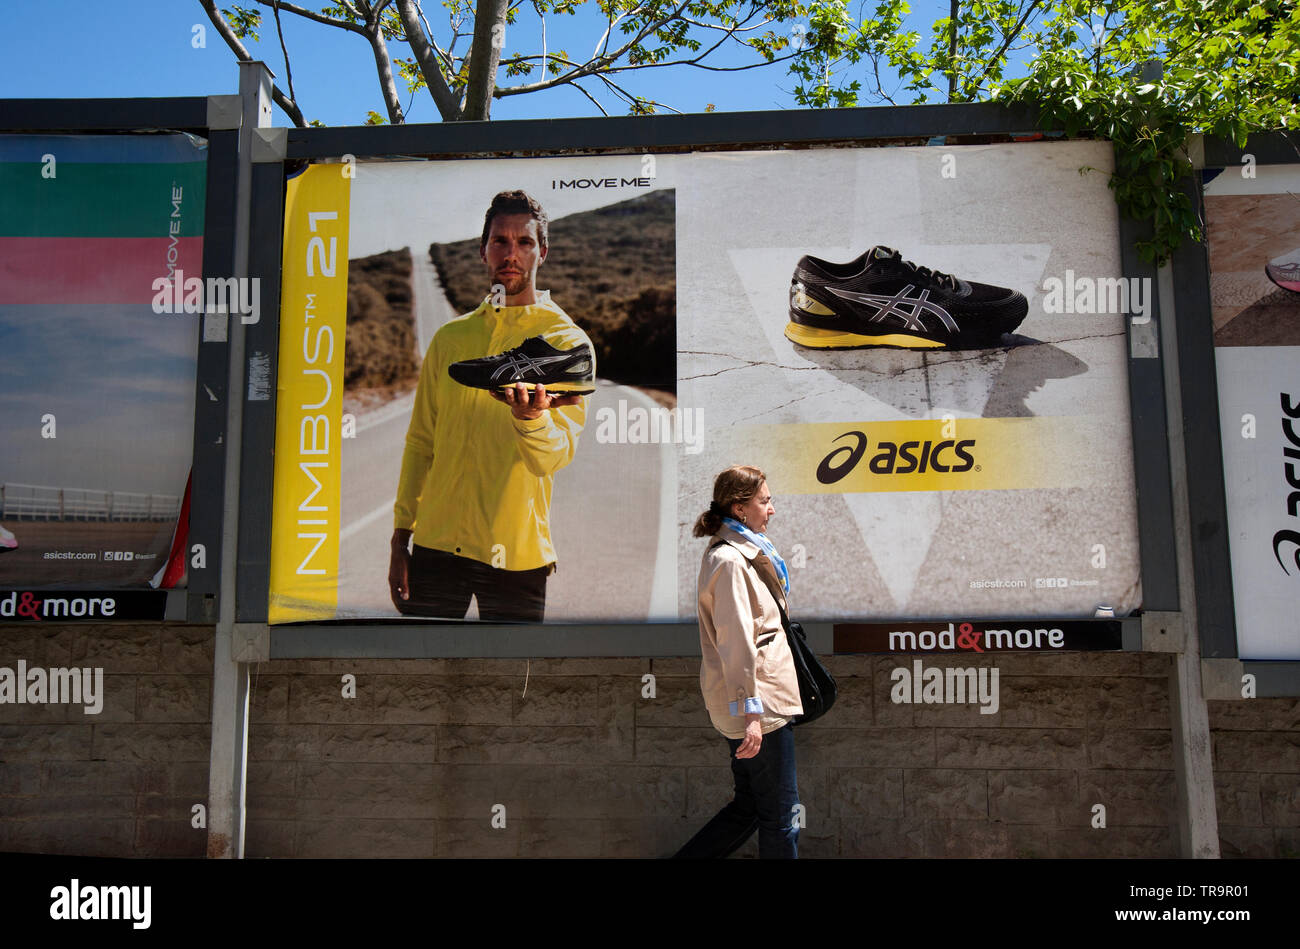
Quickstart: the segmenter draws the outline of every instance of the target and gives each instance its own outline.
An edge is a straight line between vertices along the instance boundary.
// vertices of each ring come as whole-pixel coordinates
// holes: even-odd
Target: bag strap
[[[791,633],[791,624],[782,602],[782,598],[773,590],[765,577],[757,571],[750,559],[741,552],[742,558],[748,567],[755,572],[771,593],[780,613],[783,628],[789,640]],[[727,540],[723,539],[712,545],[709,550],[725,545],[731,546],[740,552],[739,548]]]

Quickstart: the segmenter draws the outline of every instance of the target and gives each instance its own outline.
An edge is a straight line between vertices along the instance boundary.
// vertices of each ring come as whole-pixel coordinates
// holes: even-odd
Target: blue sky
[[[6,4],[4,32],[0,37],[0,96],[18,98],[185,96],[234,93],[238,81],[234,56],[211,27],[197,0],[126,0],[120,4],[96,0],[67,0],[59,3]],[[305,116],[333,125],[362,124],[369,109],[384,113],[370,48],[361,37],[282,14],[295,85]],[[625,74],[632,89],[686,112],[702,112],[710,102],[720,111],[798,108],[789,91],[795,85],[782,64],[725,74],[681,67]],[[493,118],[536,118],[598,115],[594,106],[576,90],[564,89],[498,99],[493,106]],[[566,49],[573,57],[591,50],[605,23],[591,4],[575,17],[548,17],[547,49]],[[282,55],[268,10],[259,47],[254,47],[277,75],[277,84],[286,87]],[[541,50],[537,18],[531,13],[506,33],[507,49]],[[426,92],[416,93],[407,121],[431,122],[440,120]],[[924,32],[943,2],[920,0],[914,4],[916,25]],[[718,65],[733,65],[755,61],[742,51],[708,60]],[[627,109],[609,95],[599,96],[611,114],[625,114]],[[206,27],[205,49],[192,46],[195,24]],[[432,25],[440,28],[432,13],[443,10],[437,2],[424,3]],[[406,55],[406,46],[393,46],[393,55]],[[404,108],[408,97],[399,79]],[[277,111],[276,125],[288,123]]]

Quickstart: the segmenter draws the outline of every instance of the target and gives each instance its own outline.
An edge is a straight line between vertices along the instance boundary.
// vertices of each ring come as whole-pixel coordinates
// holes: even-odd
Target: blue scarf
[[[774,546],[765,534],[755,532],[739,521],[729,516],[723,516],[722,523],[760,548],[768,557],[776,569],[781,580],[784,592],[788,597],[789,591],[789,577],[788,568]]]

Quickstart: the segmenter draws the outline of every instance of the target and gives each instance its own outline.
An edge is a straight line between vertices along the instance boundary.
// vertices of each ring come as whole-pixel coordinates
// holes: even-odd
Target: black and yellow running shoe
[[[594,362],[590,347],[585,343],[566,351],[555,348],[539,335],[528,339],[515,348],[496,355],[453,363],[447,370],[452,379],[468,387],[490,390],[501,389],[521,383],[530,391],[540,384],[553,394],[574,395],[591,395],[594,391]]]
[[[784,334],[797,345],[821,349],[884,347],[915,349],[961,349],[994,347],[1024,320],[1028,307],[1025,295],[1007,288],[971,282],[903,260],[898,251],[878,245],[852,261],[840,264],[805,255],[798,261],[790,287],[789,320]]]

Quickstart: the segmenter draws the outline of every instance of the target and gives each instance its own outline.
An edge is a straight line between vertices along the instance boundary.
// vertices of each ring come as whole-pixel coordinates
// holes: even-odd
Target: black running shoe
[[[567,395],[591,395],[594,391],[593,360],[590,345],[582,344],[568,351],[558,350],[541,337],[537,336],[528,339],[518,346],[501,354],[453,363],[447,368],[451,378],[468,387],[495,390],[521,383],[530,390],[541,384],[551,393]]]
[[[800,346],[824,349],[883,347],[918,349],[979,348],[997,345],[1003,334],[1013,332],[1028,312],[1026,297],[1012,289],[971,282],[903,260],[898,251],[878,245],[851,262],[839,264],[804,255],[797,264],[790,289],[787,337]]]

